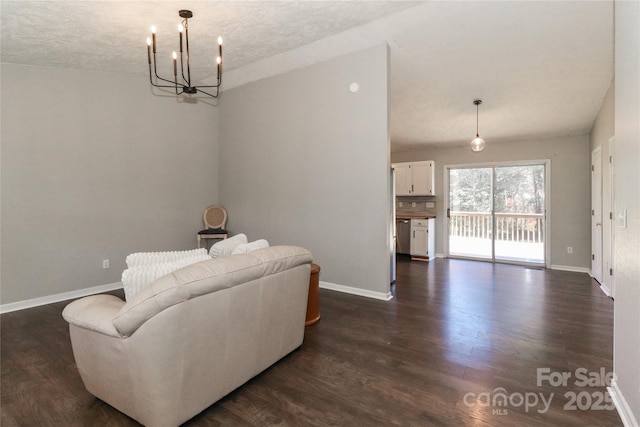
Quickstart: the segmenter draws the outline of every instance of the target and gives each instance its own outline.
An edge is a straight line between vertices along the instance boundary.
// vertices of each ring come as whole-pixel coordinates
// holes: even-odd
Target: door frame
[[[551,216],[550,202],[551,198],[551,159],[539,159],[535,160],[505,161],[476,163],[454,164],[443,165],[443,171],[444,177],[443,181],[444,185],[444,210],[445,226],[443,227],[442,234],[445,257],[450,259],[449,242],[449,231],[450,221],[446,214],[450,207],[449,194],[450,190],[449,173],[450,169],[499,167],[544,165],[545,169],[545,199],[544,232],[545,236],[544,243],[544,264],[546,268],[551,268],[551,262],[550,256]],[[496,262],[509,264],[541,266],[541,264],[537,263],[513,262],[506,260],[495,261],[495,252],[494,255],[494,260],[488,262]],[[484,261],[484,260],[476,258],[467,258],[472,260]],[[492,199],[492,207],[494,202]]]
[[[604,260],[603,259],[603,219],[604,215],[603,208],[603,158],[602,147],[601,145],[592,150],[591,155],[591,170],[590,174],[591,186],[591,247],[592,257],[590,269],[591,275],[601,286],[604,282],[603,277]],[[596,168],[599,174],[596,177]]]
[[[609,241],[602,243],[610,245],[608,253],[609,257],[607,261],[607,266],[609,271],[604,271],[603,275],[609,278],[604,281],[608,284],[603,291],[612,298],[615,298],[615,271],[614,267],[615,257],[615,230],[616,226],[614,213],[615,209],[615,136],[612,136],[609,140],[608,150],[609,160],[609,175],[610,185],[608,197],[609,197],[609,217],[608,226],[610,231],[609,234]]]

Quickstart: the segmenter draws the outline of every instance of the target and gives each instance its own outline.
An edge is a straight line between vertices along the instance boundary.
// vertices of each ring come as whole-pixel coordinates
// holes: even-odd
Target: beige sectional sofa
[[[63,317],[69,323],[72,346],[77,366],[86,388],[92,394],[143,424],[149,426],[176,426],[191,418],[301,345],[303,341],[310,268],[312,257],[306,249],[290,246],[275,246],[249,253],[204,261],[190,265],[156,280],[126,302],[113,295],[96,295],[73,301],[63,310]]]

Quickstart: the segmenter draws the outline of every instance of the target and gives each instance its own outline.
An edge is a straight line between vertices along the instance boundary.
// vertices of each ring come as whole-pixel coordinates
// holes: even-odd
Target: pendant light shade
[[[471,147],[472,151],[477,152],[479,152],[483,150],[485,146],[485,142],[484,139],[483,139],[478,136],[472,140],[471,143]]]
[[[479,111],[478,113],[479,106],[482,102],[482,100],[478,99],[473,101],[474,105],[476,105],[477,111],[476,134],[476,138],[474,138],[471,142],[471,147],[472,151],[477,152],[479,152],[483,150],[485,146],[485,141],[479,136],[478,127],[478,117]]]

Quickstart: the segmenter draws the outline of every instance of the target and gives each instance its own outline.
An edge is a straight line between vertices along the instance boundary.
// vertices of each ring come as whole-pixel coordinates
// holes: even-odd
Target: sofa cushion
[[[269,244],[267,240],[262,239],[251,242],[237,245],[232,252],[232,255],[249,253],[255,250],[259,249],[268,248]]]
[[[130,300],[143,288],[160,277],[170,273],[191,264],[206,260],[211,259],[205,249],[204,252],[187,258],[178,259],[177,261],[153,264],[149,265],[144,264],[136,267],[129,268],[123,271],[122,278],[123,287],[125,294],[125,300]]]
[[[213,258],[221,258],[226,257],[232,254],[233,250],[240,244],[247,244],[247,238],[245,234],[241,233],[226,239],[222,240],[214,244],[209,251],[209,255]]]
[[[161,277],[142,289],[134,298],[128,301],[114,318],[113,324],[121,335],[130,336],[146,321],[167,308],[198,296],[226,289],[265,276],[289,269],[302,264],[310,264],[312,260],[311,253],[305,249],[292,246],[275,246],[269,248],[259,249],[247,254],[241,254],[218,259],[212,259],[193,264]]]

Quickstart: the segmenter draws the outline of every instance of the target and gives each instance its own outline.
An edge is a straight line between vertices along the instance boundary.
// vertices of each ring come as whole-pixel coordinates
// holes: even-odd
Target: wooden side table
[[[316,264],[311,264],[311,270],[309,286],[309,291],[307,307],[305,326],[313,325],[320,320],[319,301],[319,280],[320,266]]]

